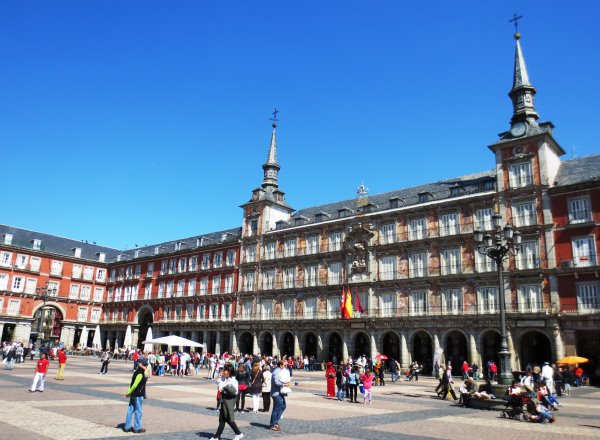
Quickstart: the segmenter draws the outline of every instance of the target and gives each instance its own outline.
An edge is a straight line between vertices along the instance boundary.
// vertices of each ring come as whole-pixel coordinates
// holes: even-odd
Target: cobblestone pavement
[[[287,409],[281,424],[282,432],[268,431],[269,414],[244,413],[236,416],[237,424],[248,439],[271,439],[284,438],[294,440],[375,439],[506,439],[516,435],[526,439],[562,440],[600,438],[600,389],[588,387],[573,390],[571,397],[563,398],[554,424],[537,424],[501,419],[500,412],[466,409],[436,398],[433,391],[437,381],[424,377],[418,382],[388,382],[387,386],[373,388],[374,401],[371,406],[324,398],[325,382],[322,372],[308,373],[302,371],[293,373],[299,384],[287,400]],[[55,381],[56,362],[52,362],[44,393],[31,393],[27,391],[32,382],[34,363],[29,361],[10,371],[0,369],[0,439],[101,439],[142,437],[148,439],[209,439],[218,425],[218,413],[214,411],[216,392],[215,382],[205,379],[206,369],[197,377],[153,377],[148,386],[148,400],[144,403],[143,426],[148,431],[144,434],[124,433],[116,427],[124,422],[128,399],[123,396],[130,382],[132,364],[121,361],[111,361],[108,375],[97,375],[101,364],[96,358],[69,357],[63,381]],[[227,426],[222,439],[232,439],[234,434]],[[251,406],[252,398],[246,398],[246,406]]]

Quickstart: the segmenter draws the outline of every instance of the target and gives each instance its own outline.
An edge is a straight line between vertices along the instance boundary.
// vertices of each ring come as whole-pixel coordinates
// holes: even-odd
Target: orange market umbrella
[[[568,365],[572,365],[580,363],[585,363],[590,361],[586,358],[577,356],[569,356],[559,360],[556,362],[557,364]]]

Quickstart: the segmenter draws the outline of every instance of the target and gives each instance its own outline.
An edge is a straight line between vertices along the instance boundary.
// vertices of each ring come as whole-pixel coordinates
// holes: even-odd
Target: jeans
[[[397,381],[398,377],[398,372],[396,371],[391,371],[391,381],[393,382]]]
[[[44,390],[44,385],[45,373],[42,373],[36,372],[34,378],[32,385],[30,389],[31,391],[35,391],[39,388],[39,392]],[[39,383],[39,387],[38,388],[38,383]]]
[[[339,401],[344,400],[345,395],[344,384],[340,384],[342,385],[338,385],[337,390],[337,397]]]
[[[103,361],[102,364],[101,368],[100,373],[105,373],[106,375],[108,371],[108,367],[109,361],[107,360],[108,361]]]
[[[131,427],[131,419],[133,414],[134,420],[134,425],[133,427],[135,431],[141,430],[142,416],[143,408],[142,407],[144,398],[141,396],[137,397],[130,397],[129,405],[124,427],[125,430],[129,430]]]
[[[286,404],[285,397],[277,395],[272,396],[273,402],[273,409],[271,415],[270,423],[270,427],[274,427],[275,425],[279,425],[280,420],[282,415],[286,408]]]
[[[357,389],[358,385],[356,384],[348,384],[349,392],[349,397],[350,401],[357,401]]]

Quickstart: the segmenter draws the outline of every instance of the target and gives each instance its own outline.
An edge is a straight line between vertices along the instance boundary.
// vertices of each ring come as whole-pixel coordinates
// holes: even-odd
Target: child
[[[364,389],[364,399],[363,403],[366,404],[366,403],[371,404],[372,402],[372,390],[374,375],[368,368],[363,375],[362,373],[360,376]]]

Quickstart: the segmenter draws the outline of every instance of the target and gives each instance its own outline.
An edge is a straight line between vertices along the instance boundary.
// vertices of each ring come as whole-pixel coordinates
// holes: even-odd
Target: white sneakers
[[[235,436],[234,439],[235,440],[241,440],[244,436],[243,432],[242,434],[241,432],[240,434]]]

